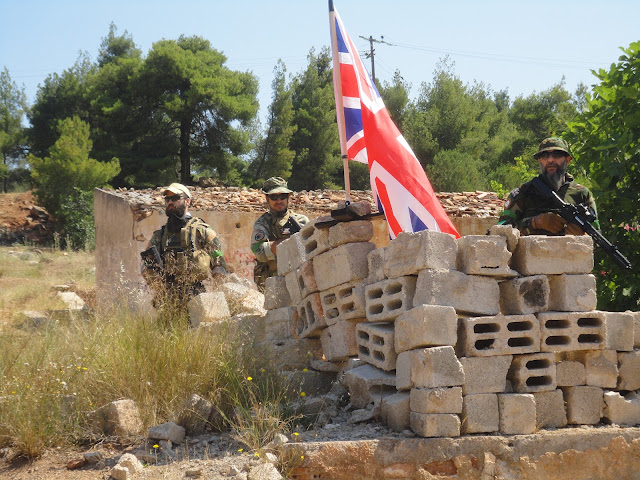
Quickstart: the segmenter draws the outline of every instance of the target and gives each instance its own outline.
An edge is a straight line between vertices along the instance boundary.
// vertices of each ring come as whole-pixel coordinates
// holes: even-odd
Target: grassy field
[[[289,386],[253,352],[252,338],[238,333],[211,335],[202,331],[162,324],[153,318],[126,311],[115,311],[104,314],[97,313],[89,318],[52,319],[36,327],[23,321],[20,312],[27,310],[48,310],[62,307],[55,296],[55,285],[67,284],[91,305],[95,287],[93,253],[67,252],[22,247],[0,247],[0,447],[11,447],[16,454],[31,458],[38,456],[53,446],[94,443],[103,440],[88,424],[87,414],[98,407],[114,400],[129,398],[136,402],[145,427],[171,421],[185,400],[194,393],[210,400],[217,406],[224,428],[230,428],[250,449],[258,449],[278,432],[286,432],[296,417],[287,411]]]

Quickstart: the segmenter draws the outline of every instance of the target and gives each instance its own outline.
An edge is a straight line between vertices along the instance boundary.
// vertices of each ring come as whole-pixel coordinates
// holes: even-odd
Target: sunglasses
[[[176,202],[183,198],[181,195],[175,195],[171,196],[165,196],[165,203]]]
[[[554,151],[550,152],[546,151],[538,155],[538,158],[544,160],[548,159],[550,155],[555,159],[560,159],[566,157],[567,155],[565,152],[561,151]]]
[[[282,194],[273,194],[267,195],[268,198],[273,201],[279,200],[283,200],[288,199],[289,195],[290,194],[284,193],[280,193]]]

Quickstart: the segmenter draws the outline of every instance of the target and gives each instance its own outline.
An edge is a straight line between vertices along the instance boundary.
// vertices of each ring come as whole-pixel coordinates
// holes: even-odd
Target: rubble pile
[[[243,187],[225,187],[221,186],[203,187],[189,187],[192,192],[192,210],[263,212],[265,207],[264,191]],[[476,191],[456,193],[437,192],[436,195],[448,215],[457,217],[472,216],[483,218],[490,217],[498,217],[503,207],[504,201],[493,192]],[[327,213],[339,202],[345,200],[345,192],[341,190],[305,190],[291,194],[290,207],[296,211],[312,217]],[[128,201],[138,218],[149,216],[153,210],[164,210],[164,202],[161,188],[136,190],[132,188],[120,188],[113,193]],[[377,209],[370,191],[351,190],[351,199],[353,203],[368,202],[375,212]]]
[[[640,318],[636,312],[613,313],[596,310],[593,243],[589,236],[522,236],[509,226],[493,226],[489,235],[466,236],[456,240],[452,235],[430,231],[402,233],[382,249],[370,242],[374,231],[369,221],[340,222],[326,229],[321,216],[277,247],[278,276],[267,279],[265,297],[264,342],[274,345],[283,370],[299,369],[309,376],[333,371],[333,379],[342,376],[353,409],[351,422],[379,418],[393,431],[410,431],[421,437],[455,437],[465,434],[531,434],[541,429],[607,423],[622,425],[640,425],[640,336],[637,331]]]

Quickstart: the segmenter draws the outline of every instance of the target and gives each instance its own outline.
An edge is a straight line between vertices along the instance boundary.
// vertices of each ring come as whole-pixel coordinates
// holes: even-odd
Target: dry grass
[[[260,362],[247,329],[218,330],[215,335],[200,329],[190,329],[177,322],[161,322],[151,316],[125,312],[124,308],[88,319],[52,320],[36,328],[26,328],[17,322],[6,322],[0,328],[0,445],[9,445],[25,457],[36,457],[51,447],[100,440],[89,428],[87,414],[98,407],[117,399],[128,398],[136,402],[145,427],[174,420],[184,401],[195,393],[213,402],[226,416],[236,435],[252,449],[258,449],[279,431],[287,431],[294,417],[286,408],[287,399],[284,393],[291,390],[278,375]],[[36,252],[32,249],[0,247],[0,254],[0,306],[6,319],[23,310],[42,310],[56,306],[51,286],[73,282],[77,290],[93,290],[93,255],[82,252]],[[36,258],[39,263],[29,263]]]

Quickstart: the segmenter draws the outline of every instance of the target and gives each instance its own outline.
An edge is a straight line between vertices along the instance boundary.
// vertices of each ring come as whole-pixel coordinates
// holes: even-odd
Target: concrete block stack
[[[496,226],[485,236],[468,236],[458,239],[440,232],[401,233],[384,248],[374,248],[366,221],[342,222],[324,229],[310,225],[278,247],[279,277],[269,281],[267,289],[287,287],[287,293],[267,292],[269,321],[281,334],[288,329],[288,341],[318,341],[324,361],[346,370],[351,362],[360,365],[346,371],[344,380],[353,408],[374,410],[389,427],[398,431],[410,429],[420,436],[430,437],[485,433],[528,434],[542,428],[561,428],[567,425],[595,425],[602,421],[624,425],[640,425],[640,313],[596,311],[593,242],[589,236],[544,237],[538,236],[521,237],[512,227]],[[287,252],[287,260],[280,260],[280,249]],[[287,275],[295,275],[296,281],[287,281]]]

